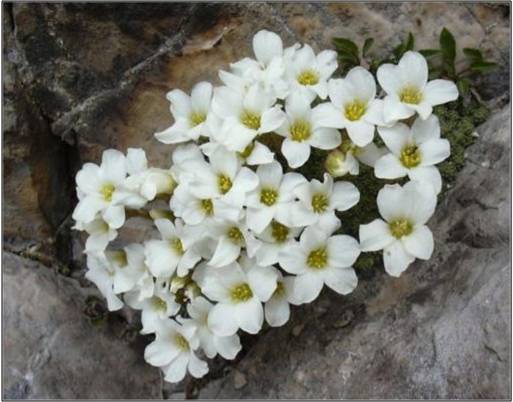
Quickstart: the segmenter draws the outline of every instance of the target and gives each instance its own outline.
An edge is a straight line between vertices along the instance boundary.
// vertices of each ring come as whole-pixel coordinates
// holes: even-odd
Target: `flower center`
[[[232,301],[237,302],[243,302],[247,301],[253,297],[253,293],[251,289],[247,283],[243,283],[241,284],[236,286],[231,289],[230,294]]]
[[[213,203],[211,199],[205,199],[201,200],[201,207],[205,214],[209,216],[213,215]]]
[[[125,267],[128,264],[126,252],[123,250],[117,250],[111,252],[111,256],[113,261],[121,268]]]
[[[278,197],[278,193],[275,189],[271,188],[262,188],[260,194],[260,202],[268,206],[273,206],[276,202]]]
[[[421,162],[421,155],[420,151],[416,145],[406,145],[402,150],[400,156],[400,160],[403,165],[407,168],[412,168],[418,166]]]
[[[105,201],[110,202],[112,201],[112,196],[115,190],[115,189],[114,185],[110,183],[106,183],[101,187],[100,192],[102,196]]]
[[[285,288],[283,282],[279,281],[277,282],[277,286],[273,294],[273,296],[281,297],[283,296],[285,292]]]
[[[201,112],[192,112],[190,116],[190,122],[192,127],[194,127],[202,123],[206,120],[206,114]]]
[[[225,194],[230,190],[232,186],[232,182],[230,178],[226,175],[222,174],[218,174],[218,187],[221,194]]]
[[[302,142],[308,139],[311,135],[311,127],[309,122],[302,120],[296,120],[290,127],[290,129],[291,137],[293,141]]]
[[[278,243],[282,243],[287,240],[290,230],[288,227],[278,222],[273,220],[271,223],[272,235],[273,239]]]
[[[302,85],[308,86],[312,85],[316,85],[319,81],[319,77],[317,73],[313,70],[309,69],[300,73],[297,77],[297,81]]]
[[[244,150],[238,153],[241,158],[245,160],[246,159],[250,156],[253,151],[255,144],[252,142],[245,147]]]
[[[318,249],[311,251],[307,258],[307,264],[310,268],[317,269],[322,269],[326,267],[328,257],[326,248],[323,247]]]
[[[312,208],[315,213],[319,213],[320,214],[325,212],[329,204],[329,200],[327,196],[325,194],[319,193],[314,195],[313,195],[311,203]]]
[[[422,94],[420,90],[416,87],[414,86],[405,86],[401,91],[399,95],[401,102],[403,102],[409,104],[419,104],[422,100]]]
[[[175,344],[184,352],[189,350],[189,344],[185,337],[183,335],[177,334],[176,336],[175,334],[174,340]]]
[[[152,296],[151,302],[156,311],[162,311],[162,312],[167,310],[167,302],[162,299],[156,296],[154,296],[153,298]]]
[[[254,130],[258,130],[260,127],[261,123],[261,119],[260,115],[247,111],[244,111],[241,116],[241,122],[247,127]]]
[[[363,102],[359,100],[354,100],[354,101],[345,105],[345,113],[344,113],[346,118],[351,121],[356,121],[360,119],[364,114],[366,110],[366,104]]]
[[[411,234],[413,230],[413,224],[407,219],[403,218],[399,218],[394,220],[389,223],[389,228],[391,233],[395,238],[399,239],[404,236],[407,236]]]
[[[235,244],[240,245],[243,241],[243,236],[239,228],[235,227],[231,227],[228,231],[228,238]]]
[[[183,255],[184,254],[184,250],[183,245],[180,239],[179,238],[175,238],[170,241],[170,245],[173,250],[179,255]]]

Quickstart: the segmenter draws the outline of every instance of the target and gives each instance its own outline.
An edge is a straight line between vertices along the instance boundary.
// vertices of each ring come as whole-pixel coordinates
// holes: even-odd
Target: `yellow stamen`
[[[401,102],[403,102],[409,104],[419,104],[422,100],[422,94],[420,90],[416,87],[414,86],[405,86],[401,91],[399,95]]]
[[[241,122],[247,127],[254,130],[258,130],[260,128],[261,122],[261,116],[257,114],[248,111],[244,111],[241,116]]]
[[[391,233],[395,238],[399,239],[404,236],[406,236],[412,233],[413,229],[413,224],[408,219],[404,218],[399,218],[394,220],[389,223],[389,228]]]
[[[307,264],[310,268],[317,269],[322,269],[326,267],[327,265],[328,256],[326,248],[320,248],[315,250],[311,251],[307,258]]]
[[[107,183],[101,187],[100,192],[103,197],[104,200],[108,202],[111,202],[112,200],[112,196],[115,190],[115,186],[113,184]]]
[[[325,212],[329,204],[329,200],[327,196],[326,195],[321,193],[316,193],[318,194],[313,195],[311,203],[314,212],[320,214]]]
[[[239,285],[238,285],[233,288],[232,289],[230,293],[232,301],[237,302],[244,302],[252,298],[253,294],[251,289],[247,283],[243,283]]]
[[[211,199],[205,199],[201,200],[201,207],[207,216],[212,216],[213,214],[213,203]]]
[[[359,100],[354,100],[354,101],[345,105],[345,113],[344,113],[346,118],[351,121],[355,121],[360,120],[360,119],[364,114],[366,110],[366,104],[363,102]]]
[[[298,142],[302,142],[310,138],[311,134],[311,127],[309,122],[302,120],[296,120],[290,127],[290,131],[292,140]]]
[[[274,220],[271,222],[272,236],[277,243],[282,243],[286,241],[288,237],[290,230],[288,227]]]
[[[192,112],[190,116],[190,122],[192,127],[194,127],[202,123],[206,120],[206,115],[205,113],[197,112]]]
[[[422,157],[419,149],[416,145],[412,144],[413,145],[408,145],[403,148],[400,155],[400,160],[403,165],[407,168],[412,168],[417,166],[421,163]]]
[[[221,194],[225,194],[230,190],[232,186],[232,182],[230,178],[226,175],[222,174],[218,174],[218,184],[219,190]]]
[[[273,206],[276,202],[278,197],[278,193],[275,189],[271,188],[262,188],[260,194],[260,202],[268,206]]]
[[[302,85],[308,86],[312,85],[316,85],[319,81],[319,77],[318,73],[313,70],[309,69],[310,70],[305,70],[298,75],[297,77],[297,81]]]

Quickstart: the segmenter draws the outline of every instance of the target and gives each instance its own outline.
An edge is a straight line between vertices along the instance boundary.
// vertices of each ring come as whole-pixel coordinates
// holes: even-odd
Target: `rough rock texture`
[[[378,398],[391,399],[510,398],[511,330],[509,227],[510,218],[509,179],[510,143],[510,109],[505,109],[477,130],[482,139],[468,150],[469,162],[429,224],[435,235],[435,253],[429,262],[416,262],[398,279],[380,274],[369,280],[361,281],[356,291],[348,297],[325,292],[322,298],[311,306],[296,308],[291,321],[284,327],[268,331],[228,376],[209,385],[199,395],[204,398],[332,398],[357,399]]]
[[[209,378],[198,384],[161,387],[158,372],[142,361],[142,338],[137,342],[114,341],[115,335],[132,330],[138,321],[127,312],[112,314],[97,327],[91,327],[84,316],[89,294],[99,295],[84,278],[83,239],[71,230],[70,214],[76,201],[73,182],[76,171],[85,161],[98,161],[104,148],[144,147],[153,163],[169,164],[169,148],[158,145],[152,134],[172,123],[164,93],[175,87],[187,90],[200,79],[217,82],[216,71],[235,59],[250,54],[251,36],[262,27],[279,32],[286,44],[305,40],[318,49],[329,47],[332,36],[346,36],[361,43],[366,36],[376,37],[376,53],[386,54],[411,30],[420,48],[434,46],[442,25],[452,30],[461,47],[478,46],[501,67],[481,81],[480,92],[494,112],[509,100],[509,4],[393,4],[293,3],[207,4],[81,4],[3,3],[4,72],[3,139],[4,185],[3,236],[8,268],[4,281],[27,284],[11,297],[4,296],[4,330],[9,334],[27,331],[26,341],[14,335],[6,337],[21,354],[6,353],[3,370],[5,397],[179,397],[210,382],[200,395],[263,397],[380,396],[400,397],[419,396],[508,396],[510,388],[501,370],[508,365],[508,353],[504,349],[509,319],[502,310],[493,311],[502,293],[502,308],[509,307],[507,282],[492,267],[507,266],[508,216],[495,225],[491,223],[505,207],[498,204],[505,196],[507,169],[502,176],[487,168],[508,155],[492,128],[482,132],[466,171],[460,174],[460,190],[450,193],[433,223],[438,231],[437,257],[428,264],[418,264],[405,277],[395,281],[380,274],[363,280],[358,292],[346,300],[327,293],[315,305],[298,309],[290,325],[244,341],[246,357],[227,367],[218,363]],[[114,358],[91,352],[93,344],[102,350],[114,349],[143,380],[155,385],[151,389],[128,377]],[[57,344],[47,331],[73,319],[78,321],[58,335]],[[140,234],[139,223],[135,221],[125,235],[130,239]],[[49,360],[35,358],[44,347],[52,352]],[[236,366],[226,380],[214,380]],[[29,323],[21,320],[24,310],[31,317]],[[55,314],[45,309],[45,302],[55,307]],[[371,365],[365,372],[365,364],[381,361],[382,366]],[[78,328],[88,336],[73,337]],[[76,350],[88,356],[78,360]],[[119,383],[107,387],[107,378]],[[66,280],[52,271],[70,276]],[[499,357],[490,361],[494,349]],[[472,370],[469,362],[480,361]],[[377,341],[388,339],[387,347]],[[41,348],[39,340],[50,343]],[[486,253],[496,250],[495,258]],[[498,374],[488,375],[495,367]]]

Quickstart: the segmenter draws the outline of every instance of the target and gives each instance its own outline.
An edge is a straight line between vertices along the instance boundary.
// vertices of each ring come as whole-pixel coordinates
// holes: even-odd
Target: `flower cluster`
[[[245,58],[230,65],[228,71],[219,71],[220,87],[202,81],[193,87],[190,95],[176,88],[167,94],[174,123],[154,136],[163,144],[173,144],[171,166],[165,169],[150,167],[143,149],[128,149],[126,155],[116,150],[105,150],[100,166],[87,162],[75,177],[79,202],[73,214],[76,229],[86,231],[87,278],[95,283],[107,301],[109,310],[118,310],[125,304],[141,311],[142,333],[156,335],[145,351],[145,360],[164,371],[166,381],[179,382],[187,373],[200,378],[209,371],[203,357],[233,359],[241,349],[238,331],[257,334],[266,321],[270,326],[283,326],[290,317],[290,306],[313,302],[325,285],[343,296],[355,290],[358,280],[353,265],[361,252],[383,250],[385,271],[397,277],[416,259],[429,259],[433,250],[433,236],[425,224],[434,212],[442,181],[436,165],[450,155],[449,141],[440,138],[440,125],[431,107],[457,99],[456,85],[446,80],[428,81],[427,62],[418,52],[406,52],[398,65],[384,64],[377,70],[378,89],[374,76],[362,67],[353,68],[344,78],[332,78],[337,68],[337,54],[329,49],[317,53],[307,44],[284,48],[279,35],[263,30],[253,37],[254,58]],[[411,179],[405,184],[384,185],[376,199],[382,218],[360,226],[359,240],[341,233],[338,212],[349,210],[360,201],[360,193],[355,185],[335,178],[359,173],[359,162],[373,167],[377,179]],[[115,249],[109,246],[133,212],[152,220],[155,229],[150,240]],[[308,162],[313,148],[327,151],[326,170],[322,182],[293,171]],[[266,135],[280,138],[276,150],[264,144]],[[377,132],[386,147],[374,145]],[[166,200],[165,209],[155,207],[156,201]]]

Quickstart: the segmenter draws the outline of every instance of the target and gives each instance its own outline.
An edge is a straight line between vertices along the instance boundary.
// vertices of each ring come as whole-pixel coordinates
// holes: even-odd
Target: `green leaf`
[[[405,47],[405,51],[409,51],[414,49],[415,40],[413,35],[411,32],[408,34],[408,38]]]
[[[471,83],[468,79],[464,78],[457,81],[457,87],[459,92],[461,96],[463,96],[469,93],[470,89]]]
[[[362,56],[364,57],[366,56],[374,41],[374,39],[372,38],[367,38],[364,43],[363,47],[362,48]]]
[[[480,50],[475,48],[464,48],[463,51],[467,58],[471,60],[469,61],[475,62],[479,61],[483,61],[483,56]]]
[[[355,43],[348,39],[344,38],[333,38],[333,43],[338,52],[344,53],[351,54],[358,58],[359,50],[358,52],[358,47]]]
[[[497,67],[497,63],[484,61],[479,61],[471,64],[470,67],[471,70],[477,72],[488,72],[496,68]]]
[[[439,49],[423,49],[418,51],[426,58],[432,57],[441,53],[441,50]]]
[[[454,38],[451,32],[444,27],[440,35],[440,45],[442,53],[442,57],[444,65],[446,68],[447,72],[450,77],[455,75],[455,68],[454,64],[456,53],[456,43]]]

